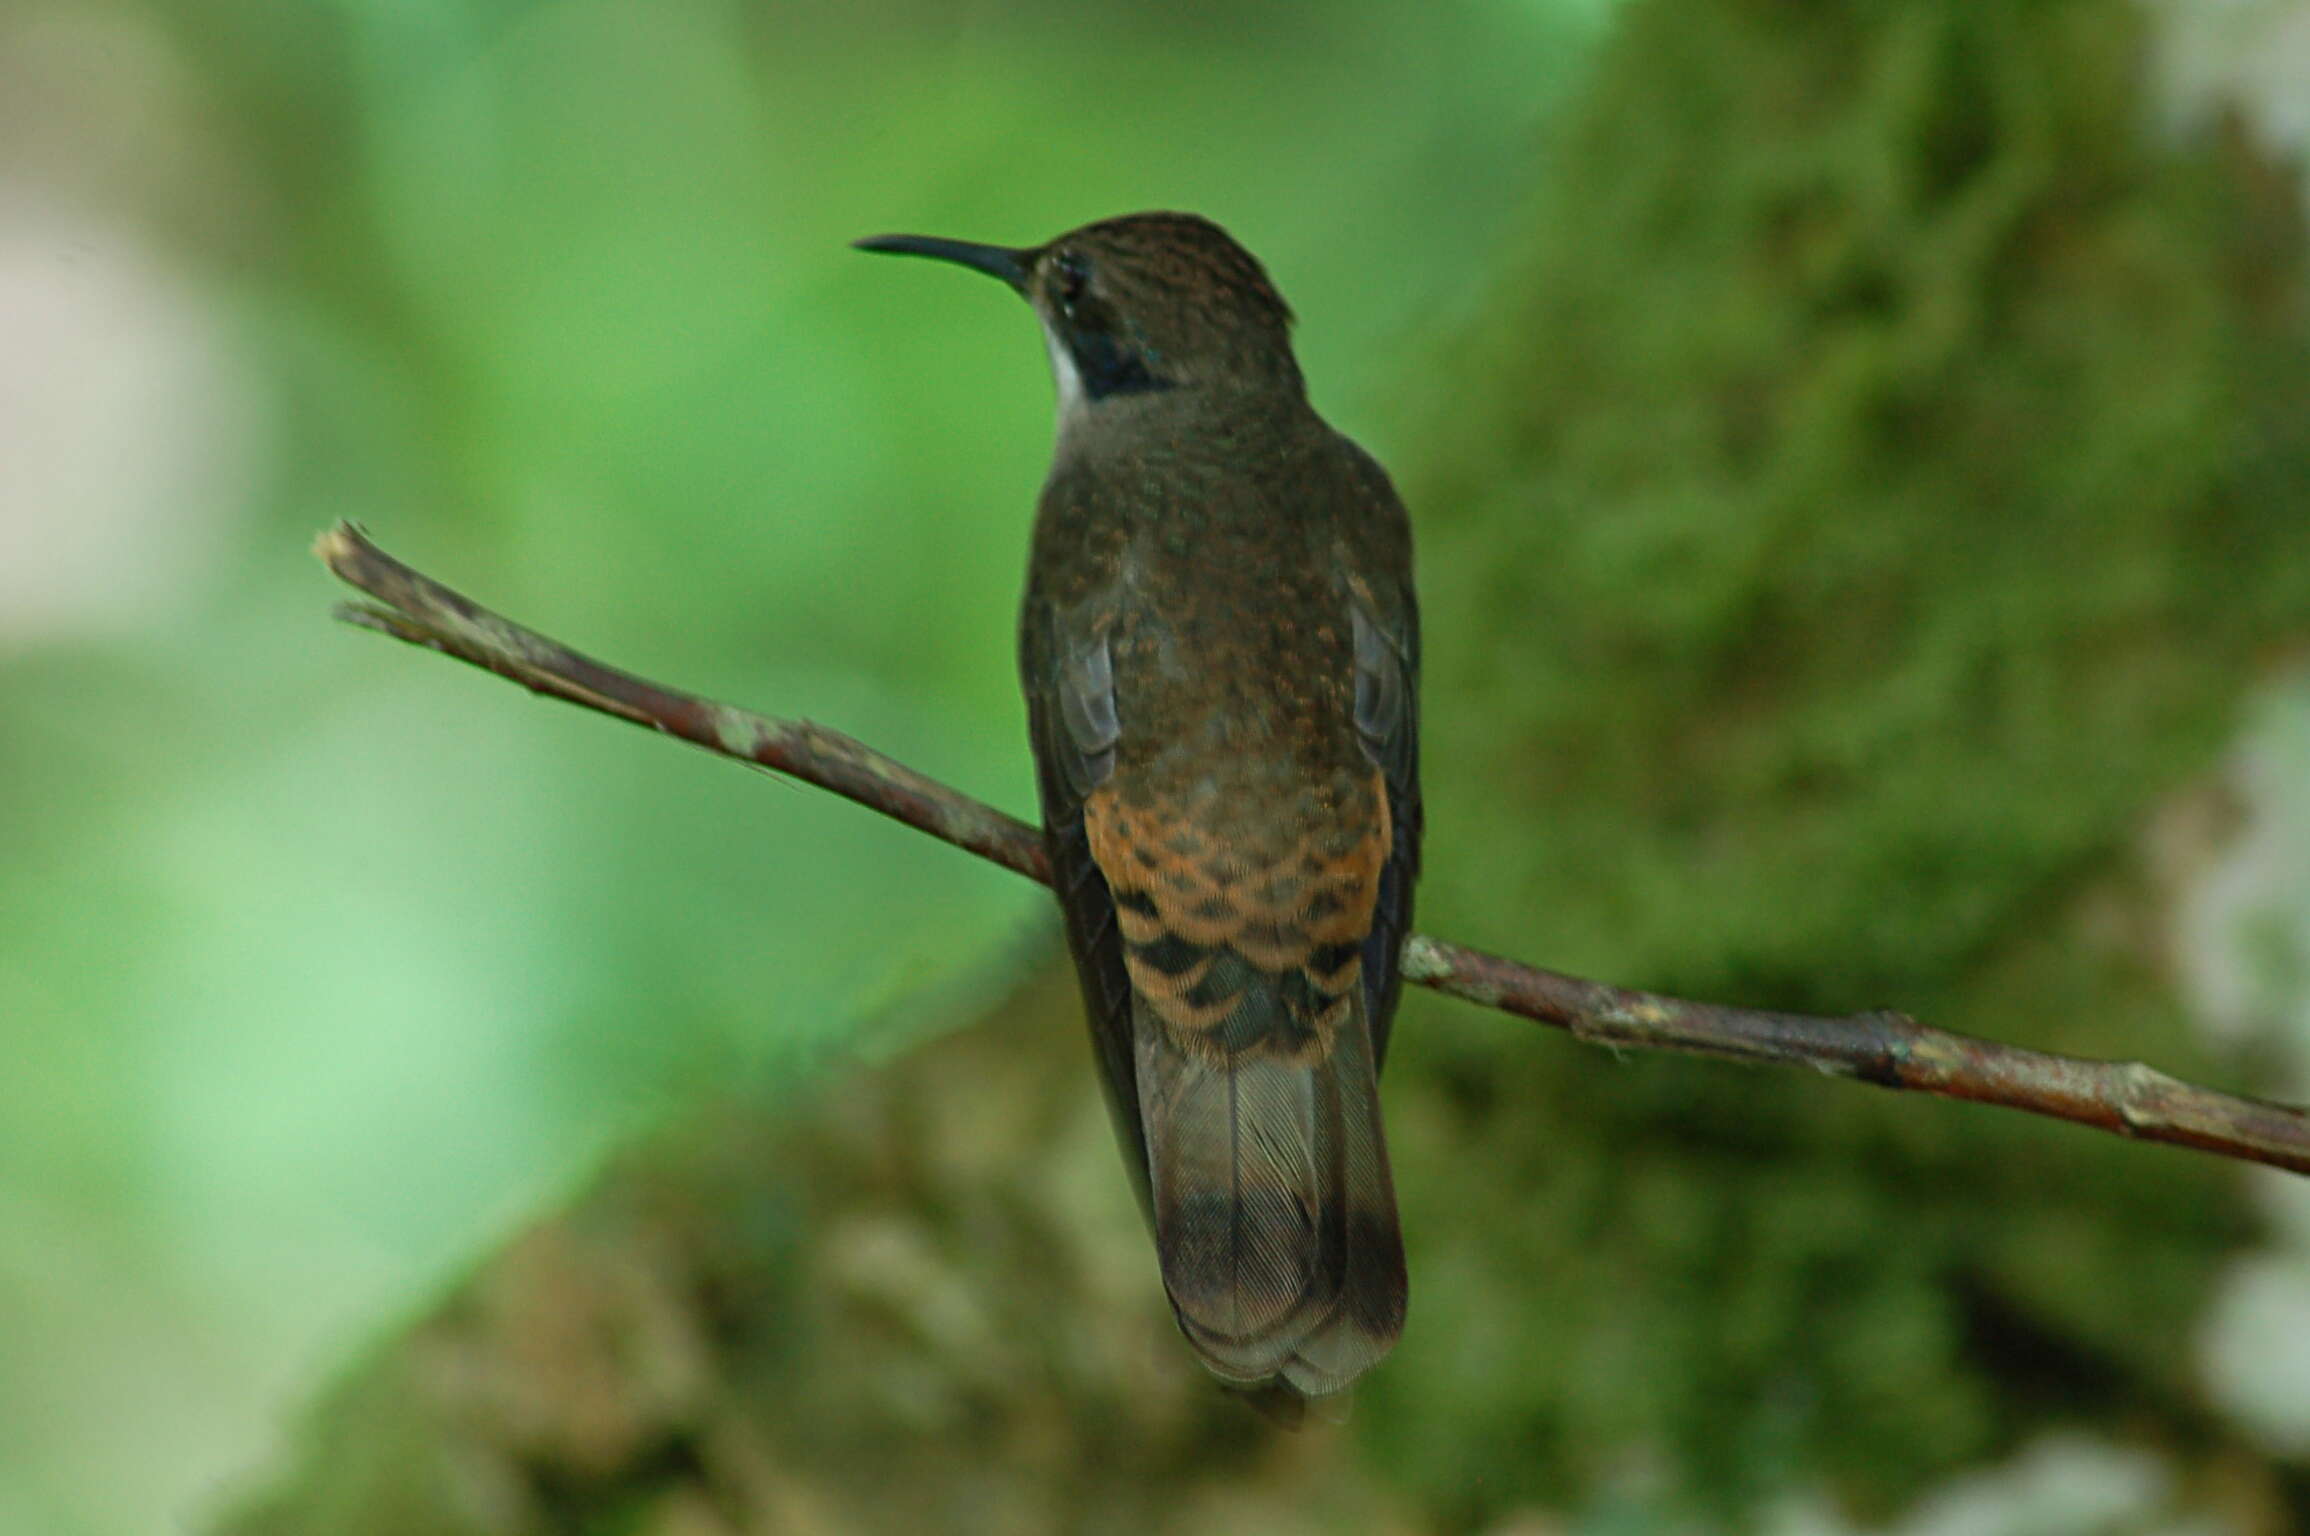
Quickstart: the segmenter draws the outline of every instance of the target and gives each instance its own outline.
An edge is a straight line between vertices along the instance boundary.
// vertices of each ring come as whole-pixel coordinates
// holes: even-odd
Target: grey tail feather
[[[1328,1055],[1307,1063],[1258,1043],[1232,1052],[1182,1048],[1151,1011],[1134,1007],[1141,1118],[1146,1131],[1155,1233],[1165,1284],[1180,1325],[1208,1368],[1230,1385],[1259,1392],[1318,1395],[1342,1390],[1386,1353],[1402,1330],[1407,1292],[1403,1253],[1379,1110],[1375,1067],[1359,994],[1355,1011],[1335,1032]]]

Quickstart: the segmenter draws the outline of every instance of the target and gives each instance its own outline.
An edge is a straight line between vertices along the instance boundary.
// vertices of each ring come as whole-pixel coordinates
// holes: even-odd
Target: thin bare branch
[[[339,619],[485,668],[532,690],[664,732],[708,751],[793,777],[838,794],[1042,883],[1050,880],[1038,830],[937,782],[839,732],[804,721],[779,721],[659,685],[593,660],[492,612],[387,555],[350,523],[341,523],[317,540],[314,552],[337,576],[384,605],[349,603],[336,608]]]
[[[1888,1010],[1828,1018],[1732,1008],[1608,986],[1415,934],[1404,948],[1405,979],[1455,997],[1567,1030],[1581,1039],[1618,1048],[1671,1050],[1755,1063],[1805,1067],[1882,1086],[2009,1107],[2145,1140],[2166,1142],[2303,1173],[2310,1172],[2310,1113],[2185,1083],[2138,1062],[2110,1062],[2039,1052],[1937,1029]],[[665,732],[715,753],[822,787],[1040,882],[1049,882],[1039,831],[840,734],[808,722],[778,720],[667,688],[604,665],[497,615],[385,554],[352,525],[342,523],[319,538],[314,550],[335,575],[377,601],[339,606],[340,619],[493,671],[532,690]]]

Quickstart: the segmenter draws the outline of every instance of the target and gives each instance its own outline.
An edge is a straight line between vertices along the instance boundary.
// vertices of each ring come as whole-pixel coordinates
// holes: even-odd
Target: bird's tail
[[[1377,1094],[1377,1078],[1362,988],[1353,986],[1336,1027],[1289,1050],[1277,1034],[1255,1028],[1184,1039],[1136,999],[1134,1020],[1141,1117],[1147,1140],[1153,1222],[1164,1282],[1180,1326],[1209,1368],[1229,1384],[1285,1398],[1338,1392],[1382,1357],[1401,1333],[1408,1298],[1405,1264]],[[1283,1000],[1255,995],[1240,997],[1234,1024]],[[1248,1042],[1230,1049],[1226,1035]]]

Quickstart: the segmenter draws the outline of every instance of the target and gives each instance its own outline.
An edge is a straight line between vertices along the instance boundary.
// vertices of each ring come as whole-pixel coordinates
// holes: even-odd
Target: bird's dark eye
[[[1053,293],[1062,311],[1071,317],[1088,289],[1090,281],[1090,267],[1086,258],[1072,251],[1058,253],[1053,262]]]

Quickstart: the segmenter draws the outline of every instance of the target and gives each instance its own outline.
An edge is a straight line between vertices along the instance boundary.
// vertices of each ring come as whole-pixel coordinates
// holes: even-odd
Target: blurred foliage
[[[1176,1329],[1146,1273],[1146,1243],[1097,1097],[1082,1093],[1079,1005],[1071,974],[1052,963],[975,1027],[947,1035],[811,1101],[721,1103],[622,1163],[575,1210],[529,1231],[322,1406],[298,1470],[222,1530],[236,1536],[423,1530],[449,1536],[544,1532],[1241,1530],[1282,1533],[1417,1527],[1400,1501],[1351,1460],[1352,1443],[1336,1425],[1279,1435],[1178,1364]]]
[[[1449,301],[1509,225],[1534,128],[1584,56],[1594,0],[1190,7],[880,0],[838,7],[736,0],[30,0],[0,9],[0,1035],[0,1307],[26,1344],[0,1353],[0,1529],[118,1531],[182,1525],[228,1470],[254,1465],[320,1372],[706,1085],[804,1082],[906,996],[971,994],[983,957],[1051,916],[1032,887],[828,799],[773,785],[328,625],[331,590],[304,547],[338,516],[519,617],[670,681],[839,725],[1006,806],[1031,804],[1010,638],[1031,502],[1049,440],[1049,387],[1033,326],[1005,296],[859,258],[846,242],[895,225],[1022,242],[1132,207],[1188,205],[1228,220],[1288,277],[1328,399],[1370,402],[1403,335]]]
[[[2135,826],[2145,793],[2199,768],[2230,733],[2259,648],[2305,615],[2310,568],[2279,559],[2309,493],[2298,247],[2286,188],[2213,145],[2178,154],[2144,135],[2139,30],[2122,7],[2066,2],[1977,17],[1956,6],[1827,7],[1798,28],[1771,5],[1631,10],[1607,79],[1559,145],[1564,169],[1532,240],[1459,352],[1420,462],[1428,597],[1454,645],[1440,657],[1439,763],[1472,767],[1481,787],[1443,805],[1494,823],[1456,841],[1429,900],[1461,929],[1519,936],[1540,902],[1555,953],[1584,969],[1833,1007],[1930,984],[2004,933],[2053,878]]]
[[[1815,7],[1636,4],[1557,144],[1523,242],[1404,401],[1400,468],[1423,525],[1434,839],[1424,913],[1438,929],[1618,980],[1819,1009],[1893,1002],[1973,1032],[2235,1078],[2183,1033],[2162,946],[2175,893],[2152,834],[2192,808],[2266,650],[2310,618],[2310,569],[2295,559],[2306,480],[2301,253],[2285,189],[2230,142],[2161,146],[2143,135],[2135,14],[2123,5]],[[1412,1334],[1359,1393],[1350,1425],[1289,1442],[1144,1357],[1165,1331],[1130,1220],[1099,1135],[1079,1086],[1016,1087],[1024,1022],[1073,1011],[1054,981],[861,1088],[758,1161],[806,1169],[755,1198],[811,1214],[739,1311],[784,1344],[728,1349],[763,1478],[741,1493],[712,1433],[628,1489],[631,1529],[876,1528],[1482,1528],[1529,1508],[1571,1509],[1589,1530],[1720,1529],[1825,1480],[1864,1516],[2065,1423],[2114,1427],[2211,1468],[2241,1529],[2291,1530],[2305,1517],[2301,1471],[2268,1462],[2204,1408],[2186,1346],[2214,1264],[2252,1230],[2229,1168],[2008,1116],[1659,1059],[1611,1063],[1415,997],[1389,1094],[1418,1295]],[[251,1530],[319,1529],[294,1485]],[[702,1485],[720,1524],[676,1512]]]
[[[1040,898],[945,849],[317,624],[321,586],[298,546],[340,514],[519,617],[655,676],[840,725],[1002,804],[1028,801],[1005,637],[1048,420],[1030,327],[999,294],[841,261],[843,240],[889,226],[1021,240],[1129,206],[1196,205],[1239,230],[1295,300],[1320,401],[1398,470],[1423,535],[1432,835],[1422,926],[1612,980],[1800,1008],[1895,1004],[1957,1029],[2242,1081],[2182,1030],[2170,967],[2171,827],[2219,826],[2205,778],[2267,656],[2310,618],[2304,265],[2291,189],[2229,139],[2161,144],[2146,129],[2140,11],[2121,0],[2002,6],[1632,0],[1562,120],[1594,6],[1149,8],[562,4],[79,4],[21,32],[97,86],[29,97],[53,123],[147,123],[74,171],[184,261],[262,406],[261,486],[210,527],[175,608],[131,639],[0,656],[0,1009],[18,1065],[0,1134],[16,1176],[0,1280],[49,1345],[0,1365],[0,1405],[28,1431],[0,1455],[0,1518],[94,1530],[215,1479],[331,1340],[422,1313],[363,1352],[228,1530],[1477,1529],[1550,1516],[1587,1531],[1726,1529],[1824,1487],[1861,1519],[2068,1425],[2170,1458],[2239,1531],[2310,1526],[2310,1481],[2207,1408],[2188,1348],[2214,1265],[2253,1234],[2233,1169],[2016,1117],[1672,1060],[1607,1061],[1501,1020],[1410,998],[1388,1092],[1416,1293],[1411,1333],[1338,1425],[1280,1438],[1199,1379],[1170,1333],[1053,956],[988,955]],[[653,1118],[677,1122],[429,1307],[424,1278],[556,1194],[592,1151]],[[1423,321],[1441,336],[1409,363],[1390,344]],[[674,1117],[715,1077],[745,1086]]]
[[[2310,620],[2310,566],[2297,558],[2310,478],[2302,252],[2291,187],[2225,140],[2175,150],[2144,135],[2140,21],[2125,5],[1779,7],[1635,5],[1558,148],[1559,172],[1476,324],[1443,352],[1411,498],[1423,517],[1435,843],[1422,916],[1443,931],[1621,982],[1829,1012],[1891,1003],[1975,1034],[2227,1076],[2183,1031],[2160,938],[2168,901],[2141,849],[2161,807],[2214,765],[2269,648]],[[1419,1020],[1406,1028],[1398,1113],[1408,1209],[1455,1213],[1415,1256],[1422,1298],[1465,1336],[1441,1359],[1423,1333],[1374,1387],[1375,1448],[1422,1488],[1575,1500],[1629,1446],[1651,1447],[1697,1490],[1735,1502],[1825,1473],[1872,1510],[2060,1415],[2127,1409],[2185,1421],[2195,1395],[2186,1329],[2215,1261],[2246,1229],[2229,1170],[1957,1107],[1882,1103],[1657,1060],[1616,1069]]]

